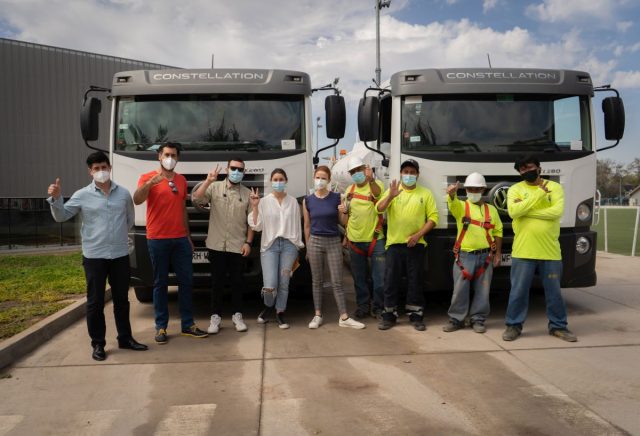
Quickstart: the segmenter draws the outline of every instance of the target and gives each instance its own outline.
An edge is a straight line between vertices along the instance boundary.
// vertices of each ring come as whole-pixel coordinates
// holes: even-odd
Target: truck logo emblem
[[[500,182],[493,187],[489,193],[489,197],[491,200],[491,202],[502,215],[508,214],[508,209],[507,198],[508,190],[512,183],[504,182]]]

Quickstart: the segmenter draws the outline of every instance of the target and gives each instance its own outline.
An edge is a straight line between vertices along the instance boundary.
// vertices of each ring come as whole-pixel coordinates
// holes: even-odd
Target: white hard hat
[[[477,172],[476,172],[469,174],[465,180],[464,184],[465,188],[468,187],[481,187],[485,188],[487,187],[485,179],[483,175]]]
[[[362,166],[365,165],[361,158],[356,156],[354,156],[349,158],[348,167],[348,171],[350,171],[354,169]]]

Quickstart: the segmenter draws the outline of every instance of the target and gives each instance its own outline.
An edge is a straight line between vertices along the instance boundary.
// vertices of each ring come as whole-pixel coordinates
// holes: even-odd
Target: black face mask
[[[521,174],[521,177],[527,182],[533,182],[538,178],[539,174],[537,169],[533,169]]]

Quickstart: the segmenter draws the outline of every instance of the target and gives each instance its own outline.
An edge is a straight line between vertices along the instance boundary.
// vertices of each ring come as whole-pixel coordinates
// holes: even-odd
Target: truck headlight
[[[576,212],[577,214],[577,218],[581,221],[587,221],[591,219],[591,208],[588,204],[584,203],[581,203],[578,207]]]
[[[582,236],[577,239],[576,244],[576,250],[578,254],[583,255],[590,251],[591,245],[589,239],[583,236]]]

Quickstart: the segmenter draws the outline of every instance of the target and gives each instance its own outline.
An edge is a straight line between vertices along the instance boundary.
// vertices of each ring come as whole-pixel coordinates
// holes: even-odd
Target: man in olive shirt
[[[510,187],[508,191],[508,211],[513,220],[514,241],[512,249],[511,288],[505,323],[507,327],[502,336],[504,341],[513,341],[519,337],[527,316],[530,285],[537,268],[544,287],[549,334],[570,342],[578,341],[576,336],[567,329],[567,314],[565,304],[561,294],[560,281],[562,274],[562,261],[559,241],[560,223],[564,208],[564,193],[561,184],[548,180],[542,180],[540,162],[536,157],[530,155],[516,160],[514,167],[524,180]]]
[[[384,300],[384,308],[378,328],[385,331],[395,325],[397,318],[398,283],[403,271],[406,267],[407,285],[406,311],[409,315],[409,320],[416,330],[422,331],[426,329],[423,319],[423,308],[424,304],[423,283],[424,256],[426,244],[424,237],[438,223],[438,212],[434,198],[430,190],[417,184],[419,173],[419,164],[411,158],[401,164],[401,184],[396,180],[392,181],[389,188],[376,205],[379,212],[387,211],[387,231]]]
[[[211,306],[212,314],[208,333],[217,334],[221,325],[221,298],[227,272],[230,276],[232,300],[232,318],[236,331],[241,332],[247,331],[247,327],[243,320],[242,309],[244,258],[250,255],[254,233],[247,223],[247,218],[251,208],[249,200],[250,189],[240,184],[244,175],[245,165],[243,159],[235,158],[228,161],[226,180],[217,181],[221,168],[217,167],[208,174],[207,178],[192,195],[192,201],[199,203],[210,202],[210,217],[206,245],[209,250],[209,260],[211,264],[212,280]]]

